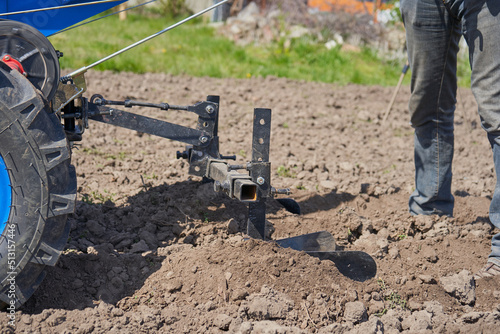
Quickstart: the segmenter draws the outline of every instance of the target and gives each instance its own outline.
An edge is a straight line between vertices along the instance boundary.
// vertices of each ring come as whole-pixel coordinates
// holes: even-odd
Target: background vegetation
[[[247,78],[255,76],[262,77],[270,75],[302,80],[344,84],[351,83],[371,85],[396,85],[404,63],[382,59],[375,50],[365,48],[358,52],[343,51],[338,47],[328,50],[323,43],[319,43],[308,37],[294,40],[290,45],[281,40],[266,46],[252,46],[242,47],[223,37],[218,35],[215,28],[198,20],[193,20],[96,67],[97,70],[128,71],[139,73],[152,72],[166,72],[176,75],[183,74],[198,76]],[[55,35],[49,38],[57,49],[64,52],[64,56],[61,60],[61,67],[68,69],[76,69],[90,64],[145,37],[157,32],[181,19],[147,12],[136,14],[129,14],[127,20],[121,21],[114,16]],[[466,85],[470,83],[467,59],[463,59],[461,65],[461,84]],[[405,83],[409,84],[409,74],[405,79]]]

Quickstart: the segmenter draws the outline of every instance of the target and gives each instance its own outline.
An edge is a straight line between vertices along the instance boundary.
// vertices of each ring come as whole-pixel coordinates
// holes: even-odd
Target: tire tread
[[[8,169],[13,197],[8,224],[15,224],[20,232],[16,252],[19,250],[20,255],[16,257],[17,265],[16,286],[17,308],[25,303],[41,283],[45,275],[46,266],[54,266],[62,253],[66,244],[70,229],[67,217],[74,212],[77,191],[75,170],[71,163],[71,153],[64,130],[57,115],[51,112],[39,91],[34,88],[29,81],[16,71],[11,71],[0,64],[0,106],[2,130],[0,134],[0,144],[3,138],[15,138],[11,142],[18,145],[0,147],[1,152]],[[8,288],[6,267],[0,266],[0,308],[10,301],[6,293]],[[8,80],[15,89],[2,88],[2,80]],[[36,187],[40,196],[31,194]],[[1,255],[0,260],[5,260],[7,256]],[[8,89],[7,93],[2,94],[2,89]]]

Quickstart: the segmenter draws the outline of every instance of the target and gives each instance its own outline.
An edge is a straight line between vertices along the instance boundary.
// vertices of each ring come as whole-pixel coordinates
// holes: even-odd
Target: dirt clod
[[[471,305],[475,303],[476,299],[475,286],[475,282],[470,272],[466,270],[462,270],[460,273],[450,276],[440,278],[440,282],[446,292],[458,299],[462,304],[467,305]]]

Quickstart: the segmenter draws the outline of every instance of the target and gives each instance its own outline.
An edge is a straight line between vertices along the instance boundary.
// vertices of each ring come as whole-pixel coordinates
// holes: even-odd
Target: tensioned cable
[[[5,16],[22,14],[29,13],[44,11],[54,10],[68,8],[98,4],[113,2],[117,2],[121,0],[100,0],[102,1],[97,1],[84,3],[68,5],[52,7],[50,7],[35,9],[19,11],[15,12],[3,13],[0,14],[0,17]]]
[[[226,3],[231,0],[223,0],[218,3],[203,10],[160,31],[143,39],[132,44],[118,51],[87,66],[85,66],[59,79],[62,82],[66,82],[70,80],[75,76],[79,75],[86,72],[87,70],[100,64],[129,50],[154,38],[191,20],[197,17]]]
[[[94,22],[108,17],[114,15],[134,9],[157,1],[159,0],[153,0],[131,7],[129,7],[125,9],[111,13],[101,17],[96,18],[92,20],[81,23],[77,25],[72,26],[59,31],[49,35],[46,37],[50,37],[58,34],[64,32],[80,27],[84,25],[89,24]]]

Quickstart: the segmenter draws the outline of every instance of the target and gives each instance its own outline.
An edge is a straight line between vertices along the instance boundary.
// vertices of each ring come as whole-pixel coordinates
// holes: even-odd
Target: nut
[[[211,105],[207,105],[205,109],[208,114],[212,114],[214,111],[215,110],[213,106]]]

